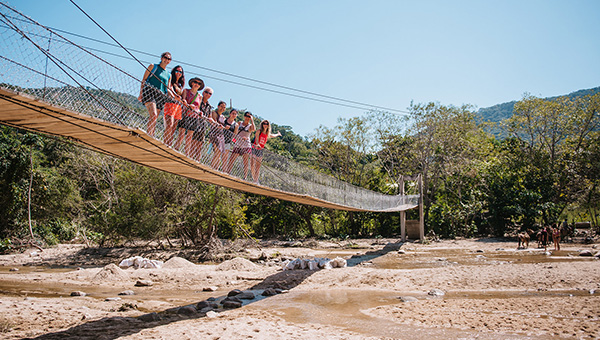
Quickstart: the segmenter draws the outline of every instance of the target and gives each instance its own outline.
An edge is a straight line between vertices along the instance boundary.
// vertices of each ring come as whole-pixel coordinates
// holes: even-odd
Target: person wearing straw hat
[[[188,81],[190,88],[188,89],[184,89],[182,93],[182,98],[185,105],[183,109],[182,118],[178,123],[178,138],[175,144],[175,149],[179,150],[180,146],[185,138],[185,154],[189,156],[193,156],[192,153],[196,146],[196,144],[192,137],[198,128],[198,123],[200,115],[199,109],[201,100],[201,91],[204,87],[204,83],[200,78],[194,77]]]

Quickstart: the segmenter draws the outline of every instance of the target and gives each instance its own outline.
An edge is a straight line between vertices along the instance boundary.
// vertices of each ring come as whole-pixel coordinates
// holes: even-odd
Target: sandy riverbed
[[[0,256],[0,338],[15,339],[28,338],[51,339],[80,338],[101,339],[452,339],[600,339],[600,259],[578,255],[584,248],[596,253],[595,245],[563,244],[560,253],[534,248],[515,250],[516,243],[492,239],[450,240],[428,244],[402,243],[391,240],[356,240],[339,243],[310,241],[303,244],[263,243],[260,249],[251,246],[238,253],[239,257],[217,264],[194,264],[193,253],[131,249],[93,250],[80,245],[62,245],[39,252],[32,249],[22,253]],[[279,260],[287,258],[338,257],[346,257],[349,267],[314,271],[302,270],[282,271]],[[196,312],[196,308],[180,309],[214,297],[217,303],[234,289],[253,292],[256,297],[245,301],[241,308],[231,309],[220,308],[214,313]],[[111,265],[133,255],[166,261],[163,268],[118,270]],[[269,288],[284,290],[282,294],[266,297],[260,294]],[[140,287],[134,285],[141,280],[152,281],[152,286]],[[117,295],[125,290],[133,290],[136,295]],[[84,292],[88,296],[69,296],[74,291]],[[434,288],[445,295],[435,296],[429,294]]]

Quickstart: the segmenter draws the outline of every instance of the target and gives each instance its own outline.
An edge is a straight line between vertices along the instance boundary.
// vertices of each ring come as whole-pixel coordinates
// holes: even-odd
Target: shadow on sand
[[[135,317],[123,317],[117,316],[86,322],[62,331],[47,333],[31,339],[68,339],[66,338],[106,340],[113,339],[138,333],[143,330],[161,326],[184,320],[200,319],[206,317],[208,312],[198,311],[197,306],[211,304],[220,306],[212,312],[221,312],[229,310],[219,303],[228,297],[222,296],[201,301],[197,304],[182,306],[173,308],[158,312],[154,312]],[[244,291],[251,292],[256,295],[253,299],[241,300],[244,306],[261,300],[268,297],[263,295],[291,289],[299,285],[307,278],[316,272],[306,269],[302,270],[294,270],[282,271],[269,276],[262,281]],[[352,256],[347,262],[348,267],[356,266],[393,251],[399,250],[404,243],[399,242],[395,243],[387,243],[382,249]]]

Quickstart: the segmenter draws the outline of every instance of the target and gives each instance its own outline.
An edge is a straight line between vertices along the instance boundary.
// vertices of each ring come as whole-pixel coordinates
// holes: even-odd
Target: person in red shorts
[[[260,168],[262,163],[263,155],[264,148],[269,138],[277,137],[281,136],[281,133],[273,134],[271,132],[271,126],[269,120],[263,120],[260,125],[259,129],[255,135],[254,141],[252,144],[252,155],[251,159],[252,177],[255,182],[259,183]]]
[[[177,123],[182,117],[181,97],[185,84],[185,78],[182,66],[177,66],[171,70],[171,74],[168,91],[172,98],[172,100],[164,105],[164,110],[165,128],[164,141],[168,146],[172,145]]]

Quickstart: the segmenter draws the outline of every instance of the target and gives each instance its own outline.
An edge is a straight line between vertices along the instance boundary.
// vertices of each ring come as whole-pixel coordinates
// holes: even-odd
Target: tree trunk
[[[213,224],[214,219],[214,215],[218,199],[219,186],[216,186],[213,203],[210,216],[209,218],[208,235],[207,240],[209,240],[213,238],[216,229]]]
[[[314,206],[311,206],[307,208],[308,210],[307,214],[305,215],[305,219],[306,223],[309,233],[310,237],[314,237],[315,236],[315,232],[314,228],[312,224],[312,215],[315,208]]]
[[[33,148],[31,148],[30,151],[30,166],[31,164],[30,178],[28,192],[28,218],[29,230],[31,238],[29,242],[30,245],[37,248],[38,250],[42,251],[42,248],[40,246],[36,245],[32,228],[31,211],[31,195],[33,180],[34,171],[33,162]]]

